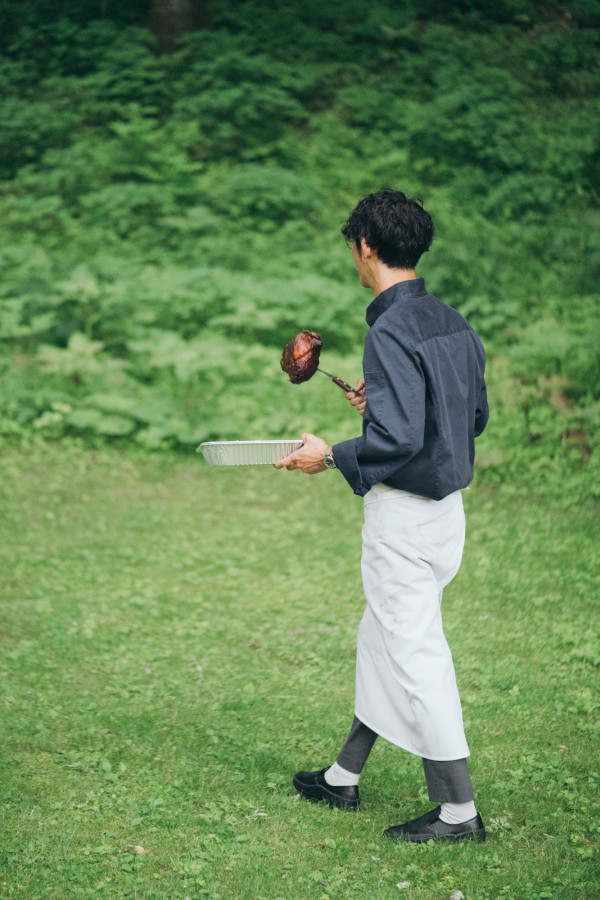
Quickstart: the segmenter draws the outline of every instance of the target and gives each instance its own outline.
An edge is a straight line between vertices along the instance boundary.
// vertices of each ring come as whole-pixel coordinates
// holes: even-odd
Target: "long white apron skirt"
[[[452,760],[468,757],[469,751],[464,732],[461,708],[451,653],[443,632],[441,613],[442,591],[459,569],[464,544],[465,523],[461,491],[456,492],[440,501],[433,501],[378,484],[365,497],[365,520],[363,530],[362,576],[367,605],[358,631],[355,714],[361,721],[384,738],[412,753],[431,760]]]

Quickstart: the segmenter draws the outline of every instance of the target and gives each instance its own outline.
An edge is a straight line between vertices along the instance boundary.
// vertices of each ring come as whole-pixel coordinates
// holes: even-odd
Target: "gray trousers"
[[[474,799],[474,795],[466,759],[443,761],[422,759],[430,801],[437,802],[465,803]],[[378,735],[355,716],[348,738],[337,758],[338,765],[355,774],[360,774]]]

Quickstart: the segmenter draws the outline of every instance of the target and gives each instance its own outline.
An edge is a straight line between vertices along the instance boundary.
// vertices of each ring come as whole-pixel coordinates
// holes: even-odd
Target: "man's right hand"
[[[356,408],[360,415],[363,416],[366,403],[366,395],[364,379],[361,378],[353,391],[346,393],[346,397],[351,405]]]

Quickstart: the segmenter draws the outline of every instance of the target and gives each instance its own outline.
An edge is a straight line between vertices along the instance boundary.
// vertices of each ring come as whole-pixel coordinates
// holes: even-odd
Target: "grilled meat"
[[[317,333],[307,330],[303,330],[284,347],[281,363],[282,370],[287,373],[291,382],[297,385],[310,379],[317,370],[322,343],[321,337]]]

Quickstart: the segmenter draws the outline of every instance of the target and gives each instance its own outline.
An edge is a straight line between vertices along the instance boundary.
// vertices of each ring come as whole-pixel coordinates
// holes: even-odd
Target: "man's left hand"
[[[310,433],[304,433],[302,436],[303,446],[275,464],[275,469],[280,469],[285,468],[289,470],[299,469],[306,474],[316,474],[325,471],[326,467],[323,461],[328,446],[324,440]]]

